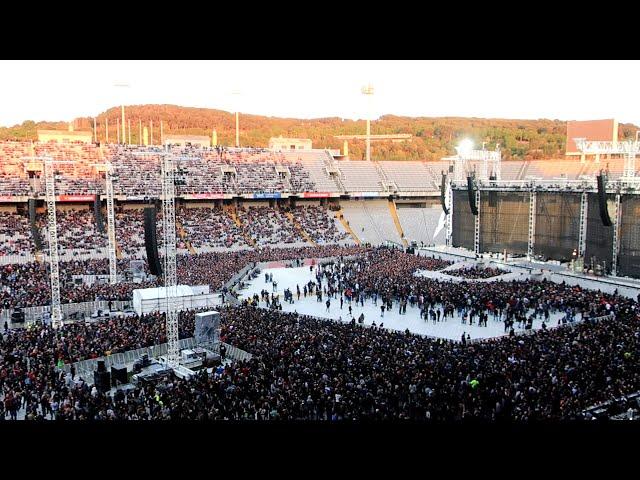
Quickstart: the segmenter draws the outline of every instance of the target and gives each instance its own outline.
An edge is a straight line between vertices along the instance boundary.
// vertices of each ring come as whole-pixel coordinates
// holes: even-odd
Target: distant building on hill
[[[206,135],[195,135],[173,134],[164,134],[163,138],[163,142],[166,146],[168,144],[185,146],[188,144],[193,145],[197,145],[203,147],[207,147],[211,146],[211,138]]]
[[[292,138],[285,138],[281,136],[279,137],[271,137],[269,140],[269,149],[278,151],[287,150],[312,150],[312,142],[310,139]]]
[[[37,130],[38,142],[45,142],[70,143],[74,142],[92,143],[93,139],[93,131],[75,131],[71,123],[67,131],[61,130]]]

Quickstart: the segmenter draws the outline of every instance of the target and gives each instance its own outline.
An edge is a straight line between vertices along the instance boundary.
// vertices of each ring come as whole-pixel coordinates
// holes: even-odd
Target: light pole
[[[371,160],[370,154],[371,134],[370,129],[371,107],[371,101],[374,90],[372,85],[369,84],[361,88],[361,93],[367,96],[367,102],[366,135],[366,160],[369,161]]]
[[[122,142],[126,144],[126,130],[125,119],[124,100],[124,96],[123,94],[121,105],[121,114],[122,136]],[[125,82],[120,82],[118,83],[114,83],[114,86],[117,87],[129,88],[129,84]]]
[[[238,98],[240,94],[239,90],[234,90],[231,94],[236,96],[234,100],[235,106],[235,145],[237,149],[240,145],[239,138],[239,114],[238,109],[239,111],[239,104],[238,106],[239,101]]]

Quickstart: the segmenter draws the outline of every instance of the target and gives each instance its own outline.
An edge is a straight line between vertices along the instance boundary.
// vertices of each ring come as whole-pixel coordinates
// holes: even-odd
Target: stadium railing
[[[85,360],[77,362],[65,364],[61,369],[66,373],[70,372],[72,364],[74,367],[77,375],[89,383],[93,383],[93,373],[96,369],[98,360],[104,360],[108,371],[112,365],[130,365],[146,354],[150,358],[157,358],[167,354],[168,348],[168,344],[165,343],[156,345],[104,356],[99,358]],[[226,347],[226,356],[235,361],[243,361],[250,360],[253,355],[232,345],[222,342],[211,347],[214,353],[219,353],[220,343]],[[194,336],[179,340],[179,349],[189,349],[197,346]]]

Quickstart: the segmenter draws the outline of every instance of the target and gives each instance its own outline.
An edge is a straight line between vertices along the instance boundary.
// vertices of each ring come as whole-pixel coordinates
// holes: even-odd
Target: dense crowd
[[[6,255],[23,255],[33,253],[33,244],[30,230],[29,219],[25,216],[15,212],[0,211],[0,257]]]
[[[104,254],[104,250],[107,246],[106,217],[104,221],[105,228],[103,232],[99,232],[96,224],[96,220],[93,211],[85,210],[70,209],[68,210],[57,210],[56,215],[56,220],[58,237],[57,238],[60,252],[74,254],[84,254],[99,253],[100,249]],[[47,239],[47,219],[46,214],[38,215],[38,225],[41,230],[41,239]],[[47,253],[49,249],[46,240],[44,245],[44,249]]]
[[[192,246],[198,251],[206,251],[207,247],[229,248],[248,247],[241,228],[233,221],[231,217],[220,208],[203,207],[193,208],[180,207],[176,215],[185,231]]]
[[[104,260],[95,260],[60,262],[61,292],[61,303],[75,303],[102,300],[131,300],[133,289],[156,286],[156,282],[146,282],[138,283],[124,282],[113,285],[102,283],[94,283],[90,285],[76,283],[72,281],[73,275],[108,275],[108,261]],[[0,308],[10,309],[18,307],[42,306],[50,304],[50,279],[48,263],[29,262],[21,264],[0,265]],[[129,269],[129,261],[121,260],[117,264],[119,273]]]
[[[342,232],[337,229],[335,220],[325,207],[317,205],[313,206],[301,206],[290,210],[294,218],[306,233],[318,244],[347,243],[350,238],[349,234],[343,231]]]
[[[420,270],[438,270],[450,264],[446,261],[405,254],[396,250],[372,249],[355,259],[327,266],[322,274],[327,285],[326,289],[336,298],[346,292],[351,298],[361,302],[372,299],[389,309],[396,303],[402,308],[409,304],[418,306],[425,316],[444,318],[456,312],[467,317],[470,322],[482,319],[486,325],[487,317],[504,322],[506,331],[510,331],[516,322],[522,325],[537,317],[549,322],[552,313],[560,312],[562,316],[559,322],[571,322],[580,314],[583,319],[629,311],[637,307],[635,302],[618,295],[606,295],[601,292],[549,281],[524,280],[484,282],[444,282],[414,274]]]
[[[508,271],[497,267],[490,267],[474,265],[472,266],[467,266],[444,272],[445,274],[468,279],[485,279],[494,277],[509,273]]]
[[[177,255],[177,273],[179,283],[191,285],[209,285],[212,291],[218,291],[241,269],[255,262],[350,255],[365,251],[359,247],[343,247],[335,245],[331,246],[276,249],[268,248],[235,252],[205,253],[194,255]],[[76,284],[68,279],[74,275],[108,275],[108,260],[60,261],[60,276],[62,280],[61,299],[62,303],[75,303],[99,300],[131,300],[133,289],[152,287],[161,285],[161,279],[141,283],[123,282],[116,285],[97,283],[90,285]],[[21,264],[0,265],[0,308],[30,307],[50,304],[50,280],[48,263],[30,262]],[[117,269],[121,274],[129,271],[129,259],[118,260]]]
[[[21,407],[27,418],[87,419],[256,420],[424,420],[451,421],[473,418],[491,420],[509,419],[518,421],[580,419],[588,406],[640,389],[640,364],[637,360],[640,344],[638,312],[620,311],[615,320],[589,321],[523,336],[508,336],[469,345],[349,323],[341,323],[246,306],[222,309],[221,340],[254,354],[250,360],[231,363],[207,373],[203,371],[190,381],[171,378],[108,396],[54,367],[58,362],[89,358],[164,341],[164,324],[160,315],[105,321],[91,325],[68,325],[57,331],[42,326],[6,332],[0,342],[0,389],[3,393],[1,417],[16,418]],[[181,319],[181,337],[190,336],[193,329],[193,312],[186,312]]]
[[[305,240],[293,224],[287,217],[284,211],[266,206],[258,206],[239,209],[237,214],[240,220],[245,227],[248,233],[257,246],[264,246],[278,244],[304,244]]]

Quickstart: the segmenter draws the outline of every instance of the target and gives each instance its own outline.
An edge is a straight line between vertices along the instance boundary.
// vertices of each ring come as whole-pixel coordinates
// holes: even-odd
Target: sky
[[[135,104],[166,104],[210,108],[269,116],[302,118],[339,117],[350,119],[366,118],[369,113],[373,119],[385,114],[408,116],[453,116],[495,118],[577,120],[615,118],[620,122],[640,125],[639,93],[640,61],[351,61],[268,61],[132,61],[31,61],[0,61],[0,126],[11,126],[27,120],[69,121],[76,117],[96,115],[113,106]],[[375,88],[369,106],[360,88],[369,83]],[[128,83],[129,87],[115,87],[119,83]]]

